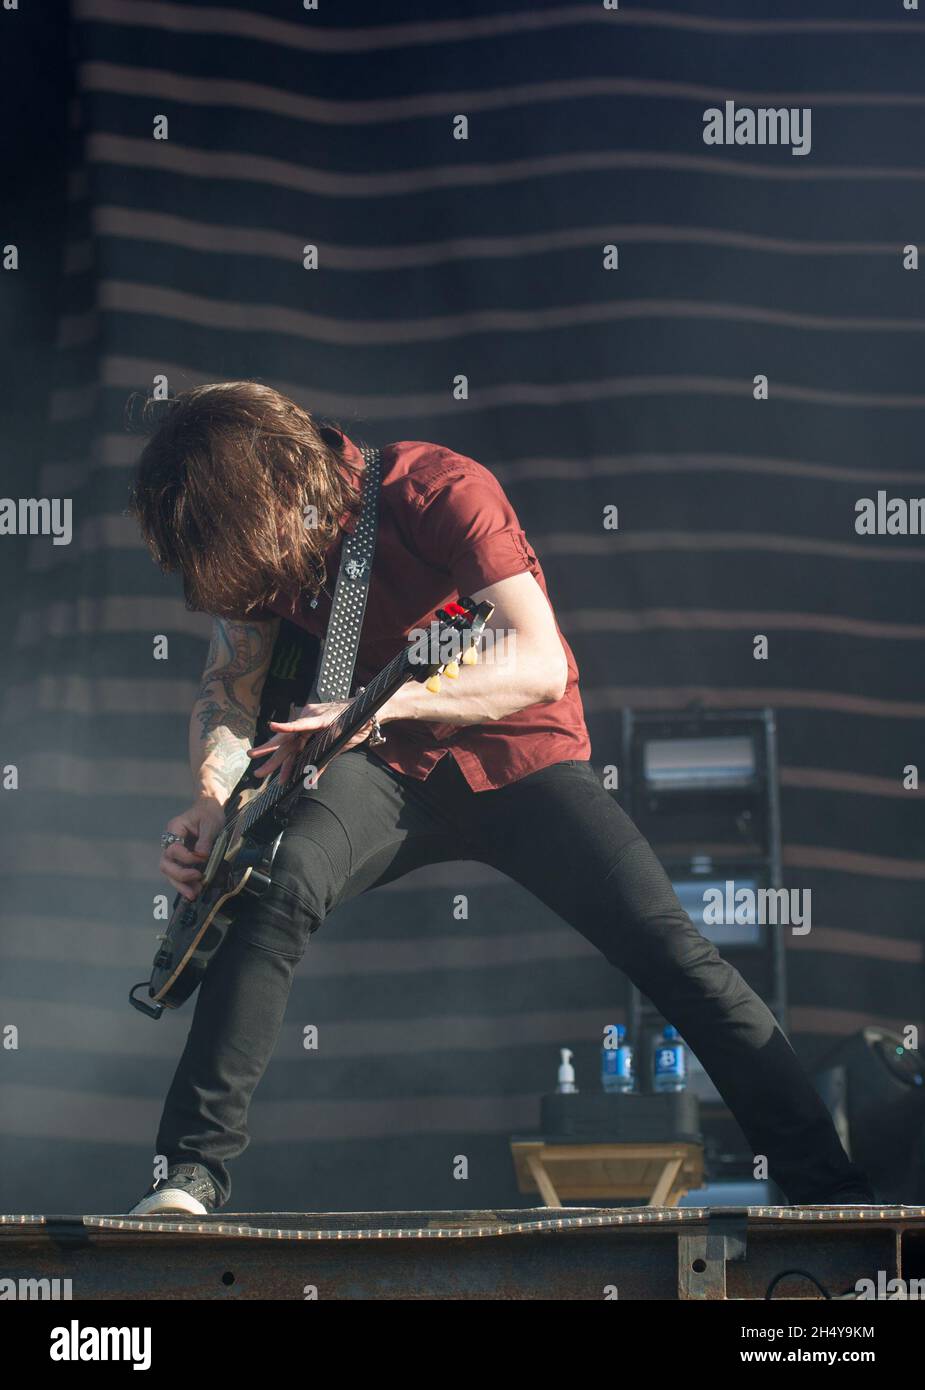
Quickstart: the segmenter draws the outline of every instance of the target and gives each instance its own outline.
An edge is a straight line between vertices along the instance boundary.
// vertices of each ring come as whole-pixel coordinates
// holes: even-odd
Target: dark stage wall
[[[34,494],[74,499],[73,544],[2,542],[12,594],[1,763],[18,765],[21,789],[4,793],[1,1023],[19,1025],[19,1050],[2,1052],[2,1209],[118,1209],[147,1184],[156,1119],[191,1011],[151,1024],[128,1010],[125,994],[151,962],[158,832],[189,799],[184,737],[207,629],[148,561],[123,510],[137,441],[121,429],[125,397],[165,374],[172,394],[209,380],[260,377],[369,442],[430,438],[483,461],[503,481],[544,564],[558,614],[579,660],[597,767],[618,763],[623,707],[775,707],[780,724],[786,883],[813,892],[813,932],[788,941],[792,1033],[807,1059],[864,1023],[922,1022],[922,798],[901,784],[904,766],[923,763],[922,536],[856,534],[859,497],[922,495],[924,273],[903,268],[903,248],[924,238],[925,14],[849,0],[837,7],[794,1],[621,6],[433,1],[426,6],[158,3],[75,0],[70,19],[72,102],[62,271],[49,229],[21,249],[44,313],[57,296],[48,446],[6,474]],[[236,1168],[238,1209],[515,1205],[507,1137],[534,1124],[538,1094],[554,1084],[558,1046],[572,1045],[589,1084],[602,1025],[622,1016],[623,980],[524,892],[472,865],[424,874],[345,908],[316,935],[300,971],[279,1051],[253,1107],[254,1146]],[[812,108],[812,150],[704,145],[703,111],[730,98],[742,105]],[[24,35],[2,14],[7,61]],[[320,1025],[320,1051],[301,1049],[303,1027]],[[454,920],[453,898],[470,893],[469,921]],[[755,375],[769,377],[769,400],[753,399]],[[469,1157],[469,1181],[452,1178],[458,1154]],[[153,659],[156,635],[169,637],[169,660]],[[752,657],[757,633],[769,637],[768,660]],[[308,244],[318,246],[319,270],[301,264]],[[619,507],[619,530],[604,529],[607,506]],[[619,269],[604,269],[606,246],[618,247]]]

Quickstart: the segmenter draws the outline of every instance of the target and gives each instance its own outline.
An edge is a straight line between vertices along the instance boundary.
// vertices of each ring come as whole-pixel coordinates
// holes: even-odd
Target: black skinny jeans
[[[583,934],[648,996],[694,1050],[757,1153],[767,1156],[770,1173],[795,1204],[873,1199],[863,1174],[848,1161],[823,1104],[768,1008],[691,922],[649,845],[585,763],[563,762],[497,790],[473,793],[448,754],[423,783],[396,773],[363,748],[339,756],[297,806],[277,854],[273,885],[262,899],[252,899],[232,926],[201,984],[189,1037],[166,1101],[156,1147],[171,1162],[200,1162],[210,1171],[224,1202],[231,1191],[227,1165],[248,1143],[246,1124],[250,1100],[276,1046],[295,970],[311,934],[338,904],[427,863],[468,858],[488,863],[518,882]]]

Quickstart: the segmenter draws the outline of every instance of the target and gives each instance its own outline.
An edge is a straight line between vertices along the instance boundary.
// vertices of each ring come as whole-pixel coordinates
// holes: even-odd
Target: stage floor
[[[310,1213],[252,1213],[196,1218],[131,1218],[120,1215],[60,1216],[0,1215],[0,1280],[39,1281],[32,1296],[83,1299],[388,1299],[392,1300],[519,1299],[764,1299],[775,1278],[774,1298],[858,1297],[859,1289],[871,1297],[903,1296],[902,1289],[918,1279],[925,1298],[925,1207],[569,1208],[482,1211]]]

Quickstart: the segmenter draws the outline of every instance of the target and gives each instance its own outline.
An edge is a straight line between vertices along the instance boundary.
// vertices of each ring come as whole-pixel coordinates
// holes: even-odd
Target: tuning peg
[[[438,693],[441,687],[440,674],[435,672],[425,683],[425,688],[432,693]]]
[[[454,659],[446,663],[443,674],[448,678],[453,679],[457,679],[460,675],[458,662]]]
[[[476,646],[472,645],[466,647],[463,652],[461,658],[462,664],[469,666],[477,663],[478,657]]]

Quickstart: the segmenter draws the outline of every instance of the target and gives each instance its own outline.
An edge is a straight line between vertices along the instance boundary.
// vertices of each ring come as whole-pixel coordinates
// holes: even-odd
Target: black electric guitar
[[[463,598],[439,610],[427,636],[425,660],[417,647],[406,647],[357,693],[333,722],[310,737],[285,780],[278,771],[262,782],[254,778],[254,770],[249,767],[232,794],[226,808],[226,820],[203,871],[202,889],[192,902],[178,894],[153,963],[150,979],[134,986],[128,995],[132,1005],[147,1016],[158,1019],[166,1008],[177,1008],[194,992],[247,895],[260,896],[270,886],[275,855],[286,826],[288,812],[300,796],[307,793],[324,768],[400,687],[413,678],[436,690],[441,673],[452,678],[459,676],[459,664],[470,665],[476,660],[478,642],[494,607],[489,603]],[[146,989],[147,1000],[135,996]]]

